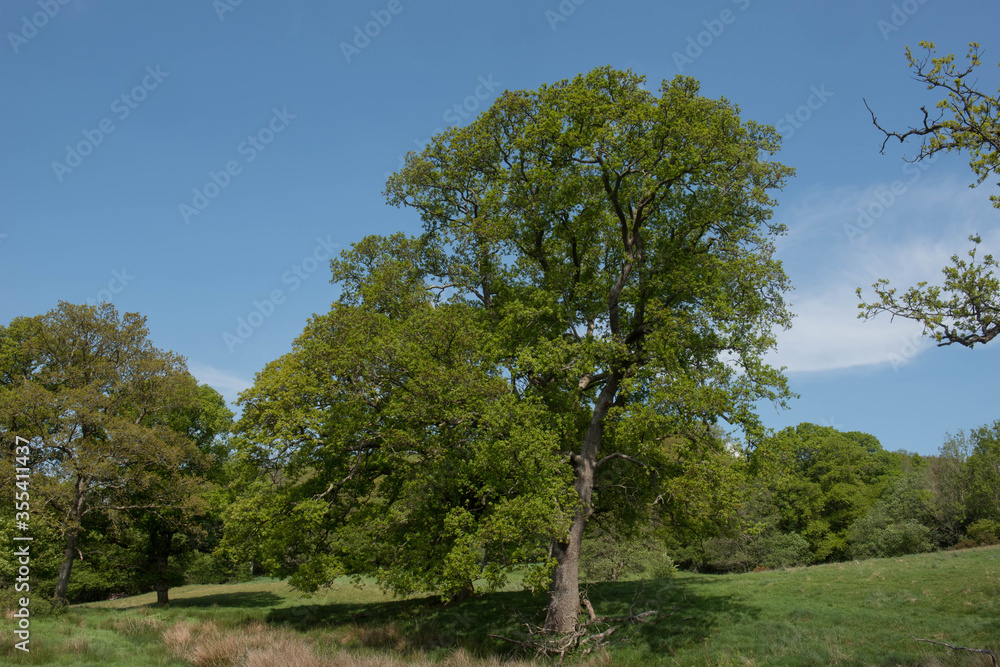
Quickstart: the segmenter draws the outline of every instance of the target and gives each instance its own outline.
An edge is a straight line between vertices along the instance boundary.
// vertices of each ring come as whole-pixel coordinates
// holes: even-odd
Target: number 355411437
[[[15,507],[16,513],[15,520],[20,522],[28,520],[29,501],[29,477],[30,473],[29,462],[30,450],[28,444],[22,445],[18,443],[15,448],[16,478],[15,485],[18,491],[14,494],[16,503]]]

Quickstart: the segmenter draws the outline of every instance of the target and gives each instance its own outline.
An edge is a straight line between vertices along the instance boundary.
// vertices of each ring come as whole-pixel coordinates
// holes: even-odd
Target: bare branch
[[[599,469],[607,462],[614,459],[624,459],[644,467],[650,467],[648,464],[632,456],[621,453],[613,453],[597,461],[595,465],[595,470]]]
[[[989,656],[994,667],[998,667],[997,657],[990,651],[985,649],[977,649],[966,647],[950,645],[946,643],[928,639],[917,638],[912,635],[907,635],[918,642],[925,642],[946,647],[953,650],[965,651],[987,655]]]

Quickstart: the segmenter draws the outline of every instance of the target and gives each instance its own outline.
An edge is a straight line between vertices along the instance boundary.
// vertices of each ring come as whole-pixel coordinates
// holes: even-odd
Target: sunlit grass
[[[912,636],[997,651],[1000,643],[1000,547],[735,575],[716,576],[681,573],[670,580],[592,584],[585,591],[599,615],[620,615],[653,609],[660,613],[656,622],[621,627],[609,655],[589,656],[590,664],[637,665],[941,665],[978,664],[979,657],[915,642]],[[358,589],[345,579],[309,598],[279,581],[260,579],[242,584],[172,588],[170,608],[155,608],[155,594],[74,606],[65,615],[33,619],[30,655],[13,650],[12,632],[0,634],[0,664],[105,665],[288,665],[295,666],[428,664],[465,665],[499,664],[511,656],[512,645],[488,636],[492,633],[512,637],[542,620],[545,598],[513,590],[476,596],[450,608],[434,598],[396,599],[369,583]],[[512,656],[529,662],[533,655]]]

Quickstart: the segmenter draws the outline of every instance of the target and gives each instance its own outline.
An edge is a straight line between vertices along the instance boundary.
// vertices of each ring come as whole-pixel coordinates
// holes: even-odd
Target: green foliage
[[[851,525],[848,536],[850,557],[857,559],[882,558],[933,551],[932,533],[927,508],[929,496],[925,488],[925,479],[923,473],[917,472],[894,479],[886,488],[881,498],[860,518]]]
[[[248,580],[250,577],[239,568],[228,562],[220,559],[211,554],[193,550],[190,554],[189,559],[183,570],[185,585],[221,584],[231,582]]]
[[[940,546],[948,547],[956,543],[962,538],[967,521],[970,484],[967,462],[970,448],[967,438],[962,431],[955,435],[949,435],[941,447],[937,456],[930,458],[925,473],[927,488],[932,497],[928,509],[932,516],[930,525],[934,532],[934,540]]]
[[[222,548],[236,560],[255,560],[275,574],[294,575],[293,583],[311,591],[343,572],[368,573],[400,594],[416,591],[456,593],[478,578],[491,587],[503,586],[505,568],[515,565],[546,569],[545,545],[562,524],[569,480],[557,457],[558,445],[546,429],[538,406],[511,396],[506,382],[484,361],[489,339],[475,322],[481,315],[463,304],[446,304],[433,308],[423,305],[395,318],[349,306],[336,305],[329,315],[315,318],[287,356],[267,367],[244,397],[245,408],[236,443],[245,466],[241,494],[227,510],[227,535]],[[261,478],[257,470],[274,471]]]
[[[986,546],[1000,543],[1000,521],[989,519],[980,519],[969,525],[967,529],[967,540],[974,546]]]
[[[967,516],[972,520],[985,519],[1000,520],[1000,420],[992,424],[982,426],[971,431],[969,438],[972,449],[966,463],[969,477],[969,488]]]
[[[781,567],[802,565],[810,563],[813,559],[809,542],[803,537],[797,533],[778,533],[766,536],[762,540],[756,550],[756,562],[762,567],[771,569]]]
[[[584,541],[580,560],[580,564],[584,579],[593,582],[609,581],[613,582],[638,575],[644,578],[663,579],[673,576],[677,569],[662,541],[651,535],[630,537],[617,536],[606,533]]]
[[[875,502],[892,476],[897,475],[908,457],[884,451],[872,435],[854,432],[841,433],[832,428],[805,423],[793,428],[787,428],[766,440],[751,453],[751,474],[769,493],[769,502],[775,514],[775,526],[778,532],[798,534],[809,542],[813,560],[820,562],[842,560],[848,557],[848,530],[853,523],[864,515]]]
[[[931,158],[939,153],[954,151],[965,152],[970,158],[969,165],[976,177],[973,188],[990,177],[1000,176],[1000,96],[979,90],[975,70],[982,64],[978,43],[970,43],[966,68],[956,67],[953,54],[935,57],[935,45],[929,41],[919,44],[927,53],[919,59],[907,47],[906,58],[915,75],[928,89],[942,91],[946,96],[935,105],[940,111],[936,117],[923,106],[923,124],[901,133],[883,130],[873,116],[874,123],[885,135],[885,140],[895,137],[901,142],[915,136],[921,138],[921,148],[914,161]],[[969,238],[974,243],[967,260],[956,255],[952,257],[952,265],[943,269],[944,280],[942,286],[930,286],[923,280],[900,296],[885,278],[873,284],[876,298],[872,303],[859,303],[860,318],[871,318],[882,312],[920,322],[926,335],[932,336],[939,345],[958,344],[969,347],[987,343],[1000,333],[1000,281],[994,273],[999,264],[989,253],[976,261],[981,237],[974,235]],[[994,206],[1000,209],[1000,195],[991,195]]]
[[[755,437],[763,433],[754,409],[762,398],[781,404],[791,395],[783,375],[762,360],[775,343],[774,329],[791,323],[782,295],[789,285],[773,246],[784,227],[771,223],[773,189],[780,188],[793,170],[769,160],[781,141],[774,128],[742,120],[734,104],[702,97],[696,80],[679,76],[651,94],[640,76],[607,67],[531,91],[508,91],[469,126],[446,130],[388,180],[387,201],[416,210],[425,226],[422,236],[366,237],[330,264],[341,295],[328,314],[313,318],[289,355],[269,364],[243,398],[244,412],[238,427],[238,496],[227,510],[227,534],[220,550],[238,561],[253,560],[310,591],[343,572],[369,574],[394,592],[462,593],[477,579],[497,589],[512,570],[529,569],[524,581],[543,587],[551,574],[559,630],[576,622],[576,558],[586,522],[592,515],[625,531],[647,520],[665,502],[667,482],[693,499],[730,474],[718,460],[698,467],[719,446],[710,429],[722,417]],[[709,507],[724,509],[718,520],[729,522],[732,509],[724,488],[699,506],[693,524],[711,523]],[[694,471],[687,489],[677,470]]]
[[[111,533],[125,534],[143,521],[159,527],[200,512],[202,480],[196,473],[204,460],[193,433],[205,430],[192,421],[209,389],[200,390],[179,356],[156,348],[149,341],[144,319],[136,313],[118,314],[112,305],[82,306],[64,303],[42,316],[17,318],[0,330],[0,433],[6,446],[17,436],[30,441],[32,523],[48,523],[60,534],[62,546],[54,551],[65,555],[53,595],[59,602],[66,603],[71,567],[86,542],[89,527],[101,525],[99,538],[110,544]],[[5,449],[5,467],[9,466],[13,449]]]

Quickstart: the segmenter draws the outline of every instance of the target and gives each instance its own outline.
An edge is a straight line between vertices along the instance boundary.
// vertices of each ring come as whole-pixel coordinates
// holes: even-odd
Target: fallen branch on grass
[[[540,627],[525,623],[528,636],[526,641],[493,634],[487,636],[514,644],[522,648],[534,651],[537,656],[560,656],[557,665],[561,665],[567,654],[579,650],[582,656],[588,654],[607,645],[609,637],[625,623],[648,623],[660,613],[655,610],[649,610],[634,614],[635,602],[630,606],[628,615],[619,617],[607,616],[597,617],[592,605],[587,598],[583,598],[581,606],[585,609],[591,620],[585,623],[578,624],[577,629],[569,633],[555,634]],[[597,633],[595,625],[610,625]],[[678,610],[674,608],[666,617],[672,616]]]
[[[984,649],[977,649],[966,647],[950,645],[946,643],[928,639],[917,638],[912,635],[908,635],[914,640],[920,642],[924,642],[944,646],[953,650],[958,650],[989,655],[992,662],[993,667],[998,667],[998,661],[996,656],[991,651]]]

